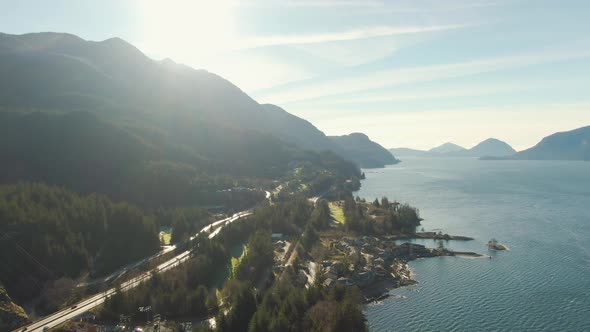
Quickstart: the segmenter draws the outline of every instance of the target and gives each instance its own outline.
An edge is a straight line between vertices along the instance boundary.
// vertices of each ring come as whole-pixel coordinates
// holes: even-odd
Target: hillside
[[[581,160],[590,161],[590,126],[575,129],[570,131],[560,132],[551,135],[544,138],[535,146],[517,153],[509,159],[551,160]]]
[[[353,133],[353,134],[341,136],[330,136],[329,138],[338,145],[347,147],[346,149],[340,151],[344,158],[355,161],[359,165],[364,168],[382,167],[385,165],[394,164],[399,162],[390,152],[378,144],[370,140],[366,135],[359,133]]]
[[[428,152],[442,154],[452,152],[462,151],[466,150],[466,149],[456,144],[449,142],[447,142],[441,145],[430,149]]]
[[[159,248],[158,231],[160,226],[171,227],[173,239],[191,233],[208,214],[206,207],[214,206],[230,213],[247,209],[264,200],[264,193],[259,190],[231,191],[233,187],[268,188],[285,179],[306,181],[308,194],[323,192],[334,184],[349,181],[357,186],[361,173],[358,165],[341,157],[341,149],[310,123],[271,106],[261,106],[231,83],[216,75],[167,61],[153,61],[131,45],[119,39],[91,43],[69,34],[41,33],[18,36],[0,34],[0,235],[10,232],[15,243],[39,257],[52,273],[37,271],[37,266],[20,262],[21,270],[7,269],[0,271],[0,279],[14,300],[21,304],[40,295],[45,283],[62,277],[73,278],[86,273],[107,273],[132,260],[150,255]],[[8,264],[20,258],[11,243],[3,242],[0,258]],[[120,248],[124,240],[112,245],[109,240],[122,235],[137,238],[137,244]]]
[[[481,142],[469,150],[470,155],[478,157],[485,156],[497,156],[499,157],[504,156],[508,156],[516,153],[516,150],[514,149],[507,143],[494,138],[490,138]]]
[[[150,59],[132,45],[118,38],[114,38],[99,42],[87,41],[73,35],[60,33],[37,33],[21,35],[0,34],[0,106],[23,109],[55,109],[63,111],[81,110],[95,112],[101,115],[125,120],[134,125],[151,126],[168,133],[175,133],[179,125],[185,137],[176,137],[186,143],[194,139],[186,129],[192,127],[217,127],[220,134],[235,131],[257,132],[274,136],[287,143],[318,151],[330,150],[349,158],[354,155],[355,147],[334,144],[320,131],[310,123],[291,114],[274,105],[260,105],[232,83],[216,75],[203,70],[196,70],[169,60],[157,61]],[[382,155],[370,156],[374,160],[382,160]],[[378,162],[376,166],[384,166]],[[360,160],[364,158],[350,158]]]
[[[408,148],[390,148],[392,149],[388,149],[388,150],[392,155],[400,157],[426,157],[430,155],[428,151],[414,149]]]
[[[0,330],[5,331],[9,331],[13,329],[17,328],[30,322],[29,318],[25,312],[21,307],[14,303],[4,288],[4,287],[0,282]]]

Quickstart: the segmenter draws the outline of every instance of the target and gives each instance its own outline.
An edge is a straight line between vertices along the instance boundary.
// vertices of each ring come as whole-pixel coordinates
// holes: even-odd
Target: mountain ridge
[[[352,153],[349,146],[336,143],[310,123],[291,114],[287,115],[277,106],[261,105],[234,84],[218,75],[167,60],[160,61],[152,60],[131,44],[117,37],[96,42],[84,40],[74,35],[57,33],[35,33],[20,35],[0,34],[0,77],[0,101],[0,105],[8,107],[57,109],[69,111],[80,110],[131,118],[150,117],[153,123],[158,123],[162,117],[174,117],[194,122],[204,119],[213,124],[221,124],[226,128],[253,130],[270,134],[286,142],[295,144],[314,151],[331,150],[342,156],[346,156],[361,166],[383,167],[391,159],[374,145],[366,145],[370,150],[369,157],[364,153],[362,158]]]
[[[544,137],[541,141],[531,148],[521,151],[507,159],[534,160],[579,160],[590,161],[590,126],[585,126],[571,130],[559,132]]]
[[[485,157],[489,156],[494,157],[502,157],[514,154],[516,151],[507,143],[495,138],[489,138],[480,142],[471,148],[467,149],[453,143],[448,142],[429,150],[421,150],[406,148],[393,148],[389,149],[390,153],[401,156],[422,157]]]

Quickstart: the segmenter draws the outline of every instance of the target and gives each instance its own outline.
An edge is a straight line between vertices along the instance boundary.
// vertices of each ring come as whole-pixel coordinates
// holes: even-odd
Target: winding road
[[[66,309],[61,310],[43,318],[26,326],[23,326],[13,331],[41,332],[46,328],[52,328],[104,303],[106,298],[116,293],[115,287],[108,290],[94,295]],[[170,269],[180,264],[189,259],[191,251],[187,250],[159,265],[155,268],[129,280],[124,282],[120,286],[121,290],[126,291],[151,278],[152,272],[161,273]],[[235,221],[253,214],[251,211],[243,211],[225,219],[217,221],[206,226],[198,233],[190,238],[191,241],[198,235],[202,233],[211,233],[207,236],[211,239],[218,235],[223,227]],[[118,274],[122,274],[132,268],[161,255],[160,253],[129,265],[122,271],[118,271]],[[167,249],[166,253],[177,248],[171,245],[172,249]]]

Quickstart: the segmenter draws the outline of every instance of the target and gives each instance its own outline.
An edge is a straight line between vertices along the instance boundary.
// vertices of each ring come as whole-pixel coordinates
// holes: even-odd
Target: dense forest
[[[421,221],[418,209],[406,204],[401,204],[397,202],[391,202],[384,196],[380,203],[377,198],[373,203],[369,204],[359,199],[355,200],[350,196],[344,200],[344,214],[346,221],[345,225],[347,230],[363,234],[371,235],[408,234],[414,234]]]
[[[26,299],[39,293],[44,286],[45,281],[63,277],[74,278],[87,269],[100,274],[155,252],[159,250],[159,238],[154,217],[131,205],[124,203],[114,203],[105,196],[94,194],[82,196],[60,187],[52,187],[41,184],[22,184],[0,186],[0,228],[2,237],[0,255],[2,260],[0,277],[11,295],[17,299]]]
[[[337,286],[329,290],[317,284],[307,289],[294,286],[293,281],[295,275],[291,275],[277,282],[265,295],[252,318],[247,331],[253,332],[311,331],[315,332],[362,331],[367,331],[361,307],[362,299],[360,292],[355,288],[348,288],[344,286]]]
[[[12,183],[23,180],[63,186],[81,193],[102,193],[117,201],[124,201],[150,208],[201,205],[227,205],[236,209],[252,202],[251,193],[233,194],[221,191],[237,185],[241,178],[277,177],[287,170],[287,164],[292,160],[290,152],[286,147],[272,141],[265,143],[264,138],[253,134],[243,135],[229,134],[222,140],[201,138],[199,142],[207,148],[202,150],[196,144],[190,146],[163,134],[145,129],[119,126],[86,112],[75,112],[63,114],[46,112],[18,112],[0,111],[0,183]],[[256,148],[267,151],[269,156],[262,156],[254,152]],[[196,133],[201,128],[192,128]]]
[[[216,317],[216,331],[340,331],[344,328],[353,331],[366,331],[365,320],[360,306],[361,298],[357,289],[341,287],[326,289],[319,283],[307,289],[295,285],[296,271],[302,267],[296,262],[279,277],[274,271],[274,250],[270,232],[285,231],[296,239],[302,234],[302,252],[307,251],[318,238],[309,235],[329,226],[330,211],[326,201],[321,200],[314,206],[304,196],[296,195],[274,204],[260,207],[251,218],[228,225],[221,234],[212,241],[201,235],[191,243],[191,257],[187,263],[164,273],[152,276],[151,280],[130,291],[117,293],[108,299],[101,313],[101,320],[117,321],[119,314],[129,315],[135,321],[145,321],[149,315],[136,309],[141,306],[151,306],[152,310],[170,319],[192,317]],[[245,243],[245,251],[235,264],[230,264],[229,250],[239,243]],[[218,271],[228,266],[232,267],[223,286],[216,292]],[[205,326],[200,326],[201,331],[210,330]]]
[[[231,83],[213,74],[168,62],[153,61],[119,38],[97,43],[84,41],[72,35],[47,33],[21,36],[0,35],[0,91],[0,250],[0,280],[18,303],[36,303],[37,314],[48,313],[85,296],[84,289],[74,287],[78,281],[107,275],[120,267],[151,255],[160,249],[160,227],[171,228],[171,243],[191,246],[187,239],[219,216],[212,213],[230,214],[256,207],[256,214],[247,222],[229,225],[214,241],[199,240],[203,247],[194,249],[189,263],[166,274],[155,276],[149,283],[128,294],[119,293],[109,301],[110,315],[146,301],[168,315],[213,314],[218,303],[210,278],[201,271],[227,266],[229,247],[246,242],[246,252],[222,293],[228,293],[227,303],[237,303],[219,323],[249,320],[260,303],[254,292],[273,265],[271,231],[302,239],[305,248],[318,239],[314,232],[329,220],[308,201],[308,197],[330,194],[340,198],[359,188],[362,175],[357,163],[343,159],[348,147],[335,144],[310,123],[285,113],[263,107]],[[274,190],[278,185],[287,187],[268,205],[264,190]]]
[[[193,243],[192,257],[188,262],[162,274],[153,273],[150,280],[127,292],[118,291],[107,300],[101,312],[102,319],[113,321],[117,321],[120,314],[129,315],[135,320],[141,321],[147,319],[146,314],[136,310],[141,306],[150,306],[153,311],[172,319],[189,315],[194,316],[204,316],[217,311],[217,300],[216,293],[213,287],[216,281],[214,272],[225,266],[229,258],[227,249],[217,241],[209,241],[206,236],[198,236]]]

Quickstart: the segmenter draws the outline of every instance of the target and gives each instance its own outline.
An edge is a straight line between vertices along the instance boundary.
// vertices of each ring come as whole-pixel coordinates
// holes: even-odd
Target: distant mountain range
[[[489,138],[469,149],[460,146],[453,143],[448,142],[427,151],[405,148],[394,148],[389,150],[392,154],[401,157],[407,156],[416,157],[482,157],[486,156],[497,157],[509,156],[517,152],[508,144],[495,138]]]
[[[380,167],[396,161],[385,149],[365,136],[354,135],[341,139],[329,138],[309,122],[293,115],[274,105],[261,105],[230,82],[204,70],[197,70],[170,60],[156,61],[149,58],[132,45],[119,38],[114,38],[99,42],[87,41],[71,34],[57,33],[40,33],[13,35],[0,33],[0,107],[12,109],[29,109],[71,111],[89,111],[131,126],[149,127],[169,137],[183,135],[177,139],[185,145],[196,138],[189,128],[205,130],[209,133],[209,142],[222,142],[224,134],[230,131],[250,136],[259,134],[270,135],[288,144],[315,151],[331,150],[363,167]]]
[[[579,160],[590,161],[590,126],[587,126],[568,131],[555,133],[544,138],[536,145],[528,149],[518,152],[505,142],[492,138],[486,140],[469,149],[464,148],[452,143],[446,143],[442,145],[431,149],[427,151],[407,148],[393,148],[388,150],[393,154],[400,157],[478,157],[484,160]]]
[[[483,158],[486,159],[507,159],[530,160],[579,160],[590,161],[590,125],[569,131],[555,133],[544,138],[535,146],[504,158]]]

